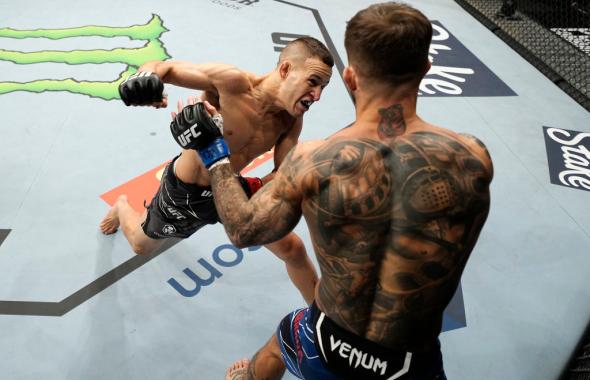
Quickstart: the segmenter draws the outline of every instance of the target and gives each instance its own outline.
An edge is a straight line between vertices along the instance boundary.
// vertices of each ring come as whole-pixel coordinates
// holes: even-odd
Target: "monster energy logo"
[[[166,30],[159,16],[154,14],[151,20],[147,24],[124,27],[86,26],[63,29],[51,29],[17,30],[9,28],[0,28],[0,37],[17,39],[34,38],[45,38],[54,40],[75,37],[127,37],[132,40],[146,40],[146,44],[138,48],[117,48],[110,50],[39,51],[31,52],[12,51],[0,49],[0,60],[12,62],[18,64],[53,63],[63,63],[72,65],[89,64],[120,63],[126,64],[126,68],[112,81],[78,81],[72,78],[64,79],[44,79],[27,82],[0,82],[0,95],[17,91],[24,91],[40,93],[47,91],[65,91],[108,100],[119,99],[118,88],[119,83],[127,77],[135,73],[144,62],[154,60],[164,60],[170,57],[159,38]]]

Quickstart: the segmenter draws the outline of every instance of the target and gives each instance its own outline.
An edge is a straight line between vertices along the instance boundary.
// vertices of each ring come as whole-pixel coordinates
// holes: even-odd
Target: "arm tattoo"
[[[292,194],[294,185],[288,177],[277,175],[280,179],[273,179],[269,184],[264,186],[256,193],[252,199],[248,200],[242,188],[231,169],[230,165],[219,165],[212,169],[210,173],[211,181],[216,207],[225,229],[230,239],[235,245],[243,247],[258,244],[264,244],[275,241],[283,237],[295,227],[301,216],[300,204],[295,200],[284,198],[288,194]]]

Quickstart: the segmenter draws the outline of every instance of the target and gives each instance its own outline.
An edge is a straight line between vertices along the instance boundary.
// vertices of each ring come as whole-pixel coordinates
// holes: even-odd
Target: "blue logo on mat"
[[[546,147],[550,178],[552,184],[583,190],[590,191],[590,133],[586,132],[581,132],[556,128],[543,127]]]
[[[191,269],[187,267],[182,271],[189,280],[183,279],[183,283],[192,283],[187,289],[182,285],[175,278],[171,278],[166,282],[181,295],[185,297],[195,297],[205,287],[213,284],[219,278],[223,276],[222,269],[233,267],[238,265],[244,260],[244,251],[230,244],[223,244],[214,249],[210,262],[203,258],[199,258],[197,262],[201,267],[198,272],[207,274],[203,276],[196,273]],[[466,322],[462,291],[460,285],[446,309],[443,318],[443,332],[467,326]],[[246,249],[250,252],[259,250],[262,246],[254,246]]]
[[[511,89],[462,44],[438,21],[432,21],[433,29],[433,37],[429,52],[432,63],[432,67],[420,84],[420,96],[516,96],[515,92]]]

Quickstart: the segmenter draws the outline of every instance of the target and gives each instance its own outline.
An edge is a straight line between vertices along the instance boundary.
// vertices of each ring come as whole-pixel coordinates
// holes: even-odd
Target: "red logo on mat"
[[[112,206],[120,195],[124,194],[128,196],[129,205],[136,211],[141,213],[144,209],[144,201],[149,204],[158,189],[161,176],[163,169],[170,161],[168,161],[149,171],[140,175],[121,185],[99,196],[107,203]]]
[[[171,161],[168,161],[155,168],[148,171],[113,189],[105,193],[100,196],[106,203],[112,206],[118,197],[123,194],[127,195],[130,206],[136,211],[141,213],[144,209],[144,200],[148,205],[157,191],[164,167]],[[243,175],[259,166],[273,157],[273,151],[271,150],[254,159],[251,163],[242,170],[241,174]]]

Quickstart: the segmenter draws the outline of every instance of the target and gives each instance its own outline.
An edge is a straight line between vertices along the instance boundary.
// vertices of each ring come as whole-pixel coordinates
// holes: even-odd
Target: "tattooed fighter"
[[[489,211],[492,163],[486,148],[478,139],[429,124],[416,115],[418,85],[430,66],[428,54],[432,33],[432,26],[424,14],[409,6],[391,2],[371,6],[357,13],[347,24],[345,42],[349,65],[344,72],[345,83],[355,97],[356,119],[351,126],[325,140],[299,144],[286,156],[274,180],[248,200],[228,163],[221,134],[204,113],[197,123],[174,122],[172,132],[176,136],[191,127],[201,132],[193,146],[201,155],[209,157],[209,171],[218,212],[231,239],[238,247],[274,241],[291,231],[303,215],[308,225],[321,272],[314,305],[290,314],[281,321],[276,333],[252,359],[238,361],[227,370],[226,379],[279,379],[286,368],[296,376],[305,379],[445,379],[438,335],[441,331],[443,312],[454,293]]]

